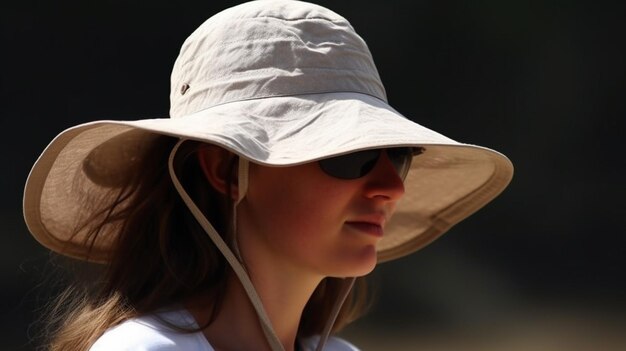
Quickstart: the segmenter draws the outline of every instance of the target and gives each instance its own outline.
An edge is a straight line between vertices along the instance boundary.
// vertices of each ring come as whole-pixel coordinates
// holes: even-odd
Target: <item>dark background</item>
[[[381,265],[372,278],[378,288],[378,301],[370,314],[345,333],[363,349],[429,349],[492,350],[533,349],[624,349],[626,342],[626,218],[624,170],[625,70],[626,5],[617,2],[587,1],[327,1],[317,2],[345,16],[369,44],[392,105],[408,117],[457,140],[491,147],[509,156],[517,169],[510,187],[492,203],[422,251],[407,258]],[[2,183],[0,209],[0,341],[2,350],[34,350],[41,307],[54,290],[48,253],[29,236],[21,216],[22,188],[31,166],[50,140],[66,127],[97,119],[134,119],[168,116],[169,72],[183,40],[209,16],[238,2],[230,1],[25,1],[0,4],[2,46],[0,51]]]

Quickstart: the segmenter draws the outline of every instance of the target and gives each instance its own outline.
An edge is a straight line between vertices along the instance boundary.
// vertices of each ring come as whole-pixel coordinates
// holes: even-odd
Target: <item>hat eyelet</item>
[[[189,90],[190,86],[190,85],[186,83],[181,86],[181,90],[180,91],[181,95],[183,95]]]

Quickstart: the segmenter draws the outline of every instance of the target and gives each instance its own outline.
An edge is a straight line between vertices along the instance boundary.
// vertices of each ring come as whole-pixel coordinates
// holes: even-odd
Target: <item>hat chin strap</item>
[[[168,169],[173,185],[192,214],[225,258],[240,281],[259,319],[264,334],[269,345],[273,351],[284,351],[283,346],[273,329],[271,322],[265,311],[261,300],[253,285],[249,276],[244,267],[242,258],[238,248],[236,224],[237,220],[236,210],[237,206],[246,195],[248,184],[248,162],[244,157],[239,157],[238,172],[238,199],[233,205],[233,224],[234,234],[232,246],[235,252],[229,247],[190,197],[178,179],[173,166],[175,156],[179,148],[187,139],[180,139],[170,153],[168,160]],[[322,351],[341,308],[354,284],[355,278],[351,277],[344,280],[339,296],[334,305],[328,320],[319,339],[316,351]]]

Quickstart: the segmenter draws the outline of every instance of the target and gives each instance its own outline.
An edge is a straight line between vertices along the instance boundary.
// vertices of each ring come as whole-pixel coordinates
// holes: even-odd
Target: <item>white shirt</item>
[[[89,351],[215,351],[208,341],[200,331],[191,333],[181,332],[174,330],[157,318],[157,314],[150,314],[142,317],[130,319],[106,331],[91,347]],[[157,313],[158,317],[174,325],[189,329],[197,329],[198,325],[192,315],[185,309]],[[323,351],[359,351],[356,347],[342,339],[335,337],[329,337]],[[304,351],[314,351],[317,345],[318,336],[301,340]]]

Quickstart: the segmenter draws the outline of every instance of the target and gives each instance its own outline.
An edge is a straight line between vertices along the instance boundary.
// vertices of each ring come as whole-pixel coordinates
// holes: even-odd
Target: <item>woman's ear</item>
[[[238,167],[236,155],[218,146],[208,144],[204,144],[199,147],[198,154],[198,162],[206,179],[212,187],[222,194],[227,194],[230,186],[231,197],[233,200],[237,199],[238,191],[237,182],[238,184]]]

